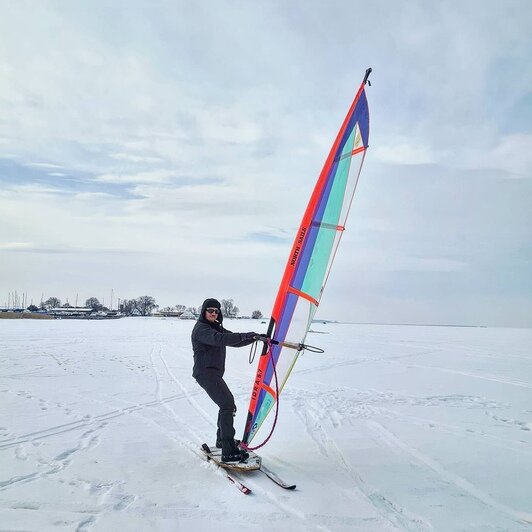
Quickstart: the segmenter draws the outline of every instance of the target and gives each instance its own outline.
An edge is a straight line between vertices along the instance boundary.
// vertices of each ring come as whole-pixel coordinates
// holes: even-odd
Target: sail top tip
[[[369,75],[371,74],[372,70],[372,68],[370,67],[368,68],[367,68],[363,82],[364,86],[367,82],[371,87],[371,82],[369,82]]]

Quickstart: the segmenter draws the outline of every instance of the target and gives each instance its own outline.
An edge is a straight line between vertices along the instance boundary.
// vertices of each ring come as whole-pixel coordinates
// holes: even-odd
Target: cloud
[[[375,149],[373,156],[379,161],[384,163],[401,165],[402,164],[430,164],[435,163],[437,159],[430,148],[427,147],[420,144],[413,144],[401,143],[400,140],[397,144],[385,146],[380,146]]]
[[[6,243],[0,243],[0,250],[4,250],[15,251],[31,249],[34,245],[33,243],[25,242],[8,242]]]
[[[385,272],[459,272],[469,271],[470,265],[464,260],[456,260],[443,256],[419,256],[412,254],[405,253],[404,249],[374,250],[366,249],[358,250],[362,252],[353,262],[358,270],[367,270]]]
[[[60,187],[43,185],[39,183],[26,183],[28,184],[14,185],[8,189],[4,189],[4,195],[6,191],[11,192],[23,194],[31,194],[37,196],[52,195],[56,195],[65,196],[70,194],[71,192]]]
[[[144,183],[166,183],[173,180],[175,177],[175,172],[170,170],[166,170],[155,170],[130,174],[125,173],[123,174],[104,174],[95,176],[94,180],[109,183],[127,184]]]
[[[252,122],[241,113],[237,112],[235,108],[218,108],[211,106],[208,109],[198,110],[195,115],[199,136],[204,139],[231,144],[252,144],[260,141],[262,134],[260,125]]]
[[[478,163],[479,166],[495,168],[503,170],[516,177],[532,178],[532,134],[527,135],[521,134],[515,134],[502,137],[497,145],[487,153],[483,161]]]
[[[255,232],[252,232],[246,235],[246,238],[255,241],[263,243],[272,244],[282,244],[287,249],[294,237],[293,234],[287,231],[283,231],[278,229],[273,229],[269,230]]]
[[[376,321],[393,299],[383,292],[401,288],[391,307],[400,315],[402,301],[412,316],[426,316],[433,283],[456,278],[479,292],[489,286],[506,302],[513,287],[502,281],[510,268],[526,287],[520,265],[530,265],[530,184],[532,139],[529,93],[532,85],[531,12],[528,4],[474,1],[455,6],[414,1],[405,5],[379,2],[368,4],[310,2],[303,11],[286,2],[237,4],[195,3],[153,4],[149,17],[141,16],[142,3],[132,0],[127,9],[109,9],[102,3],[57,5],[49,1],[28,5],[12,2],[4,9],[0,27],[3,45],[0,51],[0,107],[0,240],[15,247],[2,249],[0,291],[29,281],[37,291],[53,283],[62,290],[82,284],[92,290],[116,282],[118,290],[152,289],[159,298],[198,300],[197,290],[223,291],[243,308],[270,306],[294,235],[319,172],[367,65],[375,68],[368,94],[371,117],[370,148],[331,280],[342,281],[330,310],[340,314],[354,281],[349,269],[371,282],[364,295]],[[450,285],[434,301],[450,308],[462,295]],[[59,282],[48,272],[68,271]],[[527,307],[522,304],[513,314],[518,319]],[[498,275],[486,275],[491,263]],[[139,252],[132,261],[125,251]],[[510,322],[501,312],[499,322]],[[210,267],[214,256],[216,276]]]
[[[146,155],[137,155],[129,153],[110,153],[109,156],[112,159],[131,162],[134,163],[155,164],[163,162],[163,159],[159,157],[155,157]]]
[[[61,165],[38,162],[40,163],[30,162],[25,164],[27,165],[27,166],[36,168],[49,169],[62,169]]]
[[[0,243],[0,251],[8,252],[23,253],[50,254],[86,254],[91,256],[94,255],[133,255],[144,254],[147,252],[130,249],[102,248],[87,248],[74,246],[54,247],[48,247],[28,242],[9,242],[7,243]]]

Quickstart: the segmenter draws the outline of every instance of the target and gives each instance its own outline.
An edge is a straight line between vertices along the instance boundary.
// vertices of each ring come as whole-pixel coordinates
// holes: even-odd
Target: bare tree
[[[223,316],[229,318],[233,318],[237,316],[240,311],[239,311],[238,307],[235,306],[234,303],[233,299],[222,299],[221,302],[221,308]]]
[[[142,316],[150,315],[153,310],[159,306],[156,303],[154,298],[150,296],[142,296],[136,299],[136,307]]]
[[[48,309],[54,308],[58,308],[61,306],[61,302],[59,298],[55,297],[49,297],[44,303],[45,308]]]
[[[131,300],[123,299],[120,305],[120,311],[127,316],[131,316],[135,310],[136,308],[136,300],[132,299]]]
[[[96,297],[91,297],[85,301],[85,307],[90,308],[97,311],[101,310],[103,306],[102,305]]]
[[[186,310],[186,306],[184,305],[179,304],[175,306],[175,310],[178,312],[184,312]]]
[[[259,319],[263,318],[263,315],[261,311],[259,310],[254,310],[251,317],[254,319]]]

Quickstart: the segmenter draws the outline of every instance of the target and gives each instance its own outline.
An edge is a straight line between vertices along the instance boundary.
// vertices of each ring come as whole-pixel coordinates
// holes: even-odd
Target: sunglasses
[[[216,308],[206,308],[206,310],[207,312],[212,314],[213,313],[219,314],[220,312],[220,310]]]

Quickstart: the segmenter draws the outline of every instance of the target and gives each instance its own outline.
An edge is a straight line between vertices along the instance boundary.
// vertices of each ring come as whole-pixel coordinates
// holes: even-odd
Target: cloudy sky
[[[196,306],[206,297],[232,298],[246,315],[256,308],[269,315],[292,242],[310,194],[337,131],[368,66],[373,67],[372,86],[367,88],[371,119],[370,147],[342,243],[318,314],[321,318],[361,322],[444,323],[532,327],[532,1],[485,1],[262,1],[1,1],[0,36],[0,306],[14,290],[38,303],[42,295],[80,303],[92,295],[109,304],[111,289],[115,299],[153,295],[161,306],[180,304]]]

